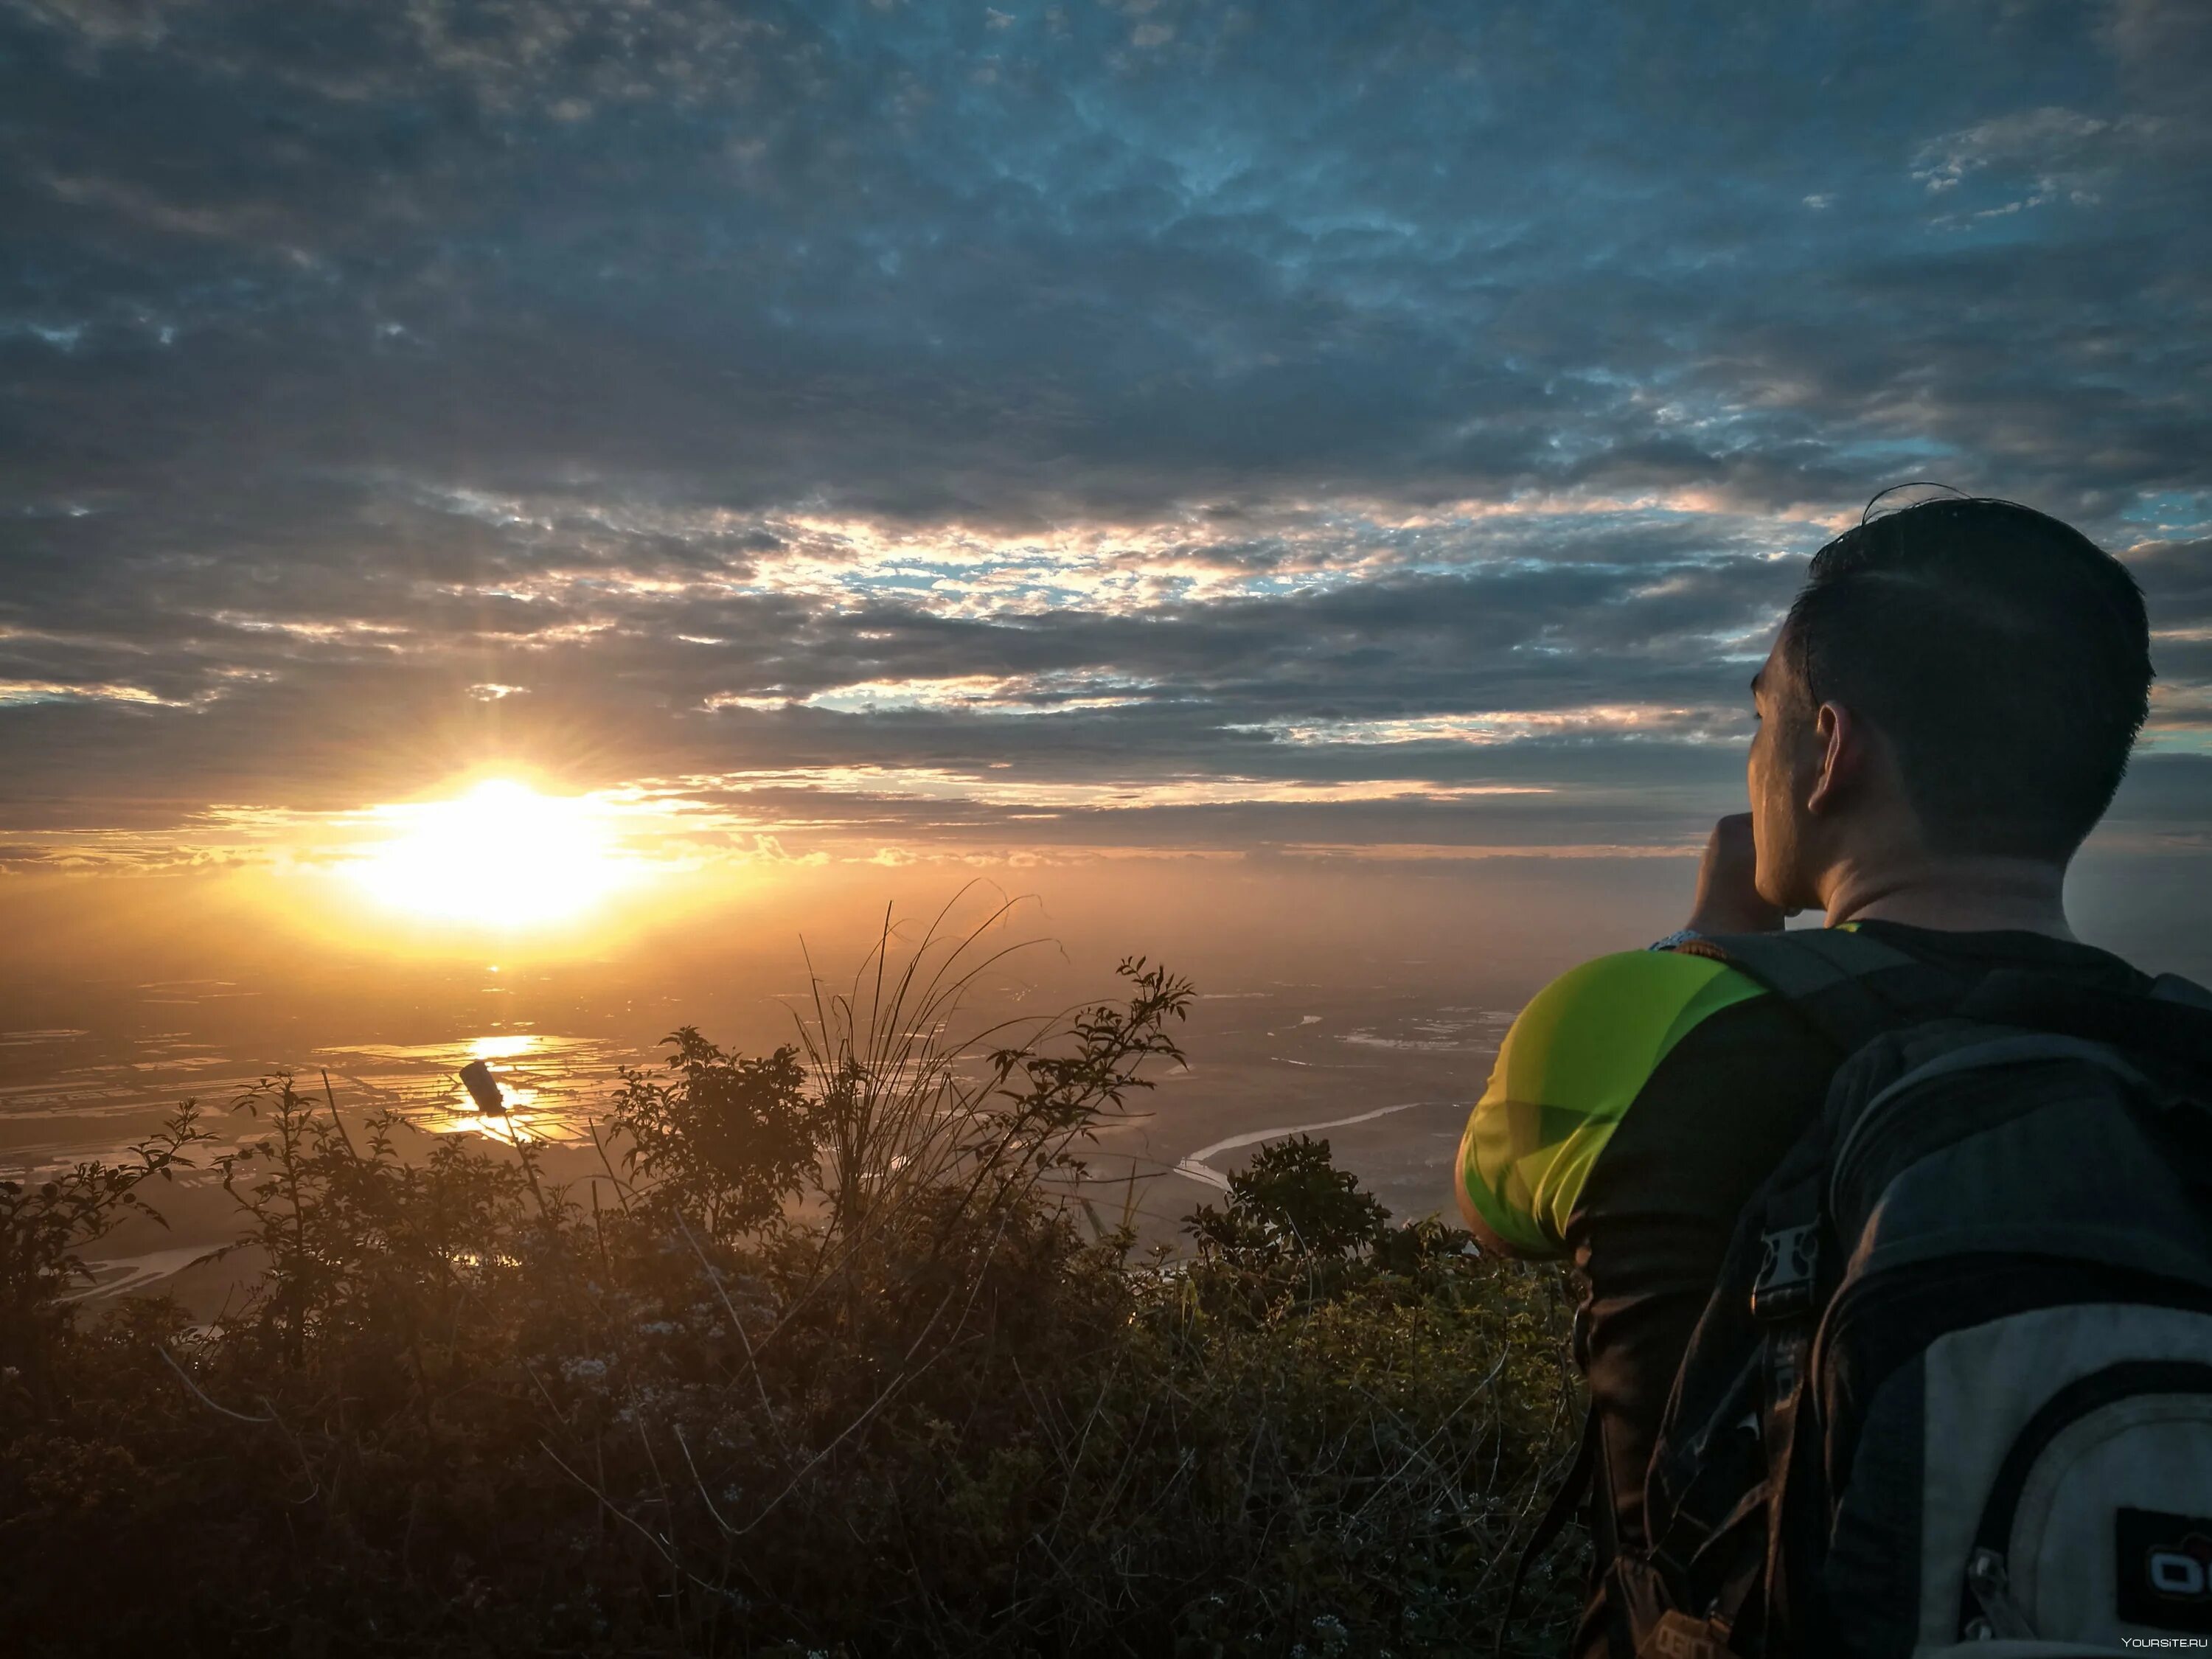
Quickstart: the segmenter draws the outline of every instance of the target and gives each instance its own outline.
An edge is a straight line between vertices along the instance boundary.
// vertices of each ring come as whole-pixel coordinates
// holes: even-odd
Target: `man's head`
[[[2068,526],[2021,506],[1992,500],[1939,499],[1869,520],[1818,552],[1753,690],[1760,720],[1748,764],[1760,896],[1786,909],[1823,908],[1836,871],[1967,854],[2065,865],[2110,803],[2146,714],[2151,672],[2142,597],[2126,568]]]

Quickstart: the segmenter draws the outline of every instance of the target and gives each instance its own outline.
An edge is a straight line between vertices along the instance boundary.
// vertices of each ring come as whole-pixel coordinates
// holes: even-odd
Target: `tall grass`
[[[629,1073],[597,1138],[605,1164],[587,1191],[549,1181],[540,1148],[430,1139],[386,1115],[349,1133],[332,1100],[276,1076],[238,1103],[249,1142],[213,1164],[265,1267],[250,1298],[204,1326],[160,1298],[65,1304],[72,1260],[143,1187],[204,1151],[189,1113],[134,1164],[47,1191],[0,1188],[0,1288],[14,1298],[0,1392],[0,1621],[22,1653],[1191,1655],[1470,1654],[1490,1647],[1511,1549],[1572,1447],[1564,1285],[1556,1273],[1486,1260],[1435,1221],[1395,1228],[1315,1143],[1257,1160],[1223,1210],[1194,1215],[1194,1257],[1137,1260],[1133,1227],[1097,1217],[1075,1194],[1084,1141],[1173,1063],[1191,987],[1158,967],[1126,962],[1121,998],[1009,1025],[965,1012],[1003,930],[930,931],[904,945],[888,926],[860,976],[811,998],[785,1048],[744,1057],[681,1030],[663,1067]],[[1516,1637],[1529,1651],[1555,1644],[1571,1592],[1544,1579]]]

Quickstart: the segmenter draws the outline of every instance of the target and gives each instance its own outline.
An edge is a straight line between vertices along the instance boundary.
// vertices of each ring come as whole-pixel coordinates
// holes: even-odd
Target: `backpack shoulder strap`
[[[2083,984],[2029,971],[2005,969],[1989,974],[1960,1004],[1957,1012],[1966,1018],[2106,1044],[2130,1054],[2152,1057],[2203,1075],[2212,1074],[2212,994],[2175,975],[2163,975],[2137,992]]]
[[[2157,975],[2153,981],[2149,994],[2157,999],[2212,1012],[2212,991],[2179,975],[2166,973]]]
[[[1933,1015],[1955,1000],[1964,988],[1957,978],[1876,939],[1844,927],[1707,936],[1670,948],[1726,962],[1787,1001],[1840,1050],[1848,1054],[1887,1030]]]
[[[1729,1279],[1716,1297],[1747,1289],[1753,1358],[1741,1378],[1754,1390],[1765,1474],[1749,1492],[1717,1493],[1705,1504],[1679,1499],[1662,1551],[1686,1522],[1686,1536],[1709,1539],[1755,1510],[1765,1513],[1764,1549],[1738,1560],[1707,1613],[1707,1629],[1763,1632],[1786,1626],[1791,1616],[1790,1540],[1798,1516],[1810,1511],[1802,1496],[1807,1480],[1819,1479],[1820,1438],[1802,1423],[1810,1350],[1826,1295],[1820,1245],[1832,1126],[1825,1114],[1815,1117],[1746,1207],[1730,1261],[1738,1268],[1758,1263],[1749,1285]],[[1808,930],[1703,938],[1675,948],[1729,963],[1788,1002],[1842,1054],[1849,1054],[1884,1033],[1946,1013],[1968,988],[1964,981],[1885,943],[1850,930]],[[1738,1252],[1755,1238],[1759,1255],[1739,1262]],[[1715,1500],[1734,1504],[1728,1514],[1704,1513]]]

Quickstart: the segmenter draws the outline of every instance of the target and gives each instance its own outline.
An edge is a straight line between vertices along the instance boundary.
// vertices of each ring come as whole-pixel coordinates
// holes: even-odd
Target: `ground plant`
[[[965,1032],[961,998],[992,954],[982,932],[900,947],[890,930],[845,994],[823,993],[787,1048],[741,1056],[682,1030],[662,1064],[628,1073],[597,1135],[602,1179],[556,1183],[531,1143],[424,1136],[394,1115],[349,1127],[325,1089],[275,1075],[234,1104],[245,1143],[216,1158],[191,1109],[127,1162],[0,1188],[0,1621],[14,1653],[44,1655],[1471,1655],[1492,1650],[1516,1552],[1573,1450],[1579,1408],[1564,1345],[1570,1291],[1556,1271],[1490,1259],[1434,1218],[1397,1225],[1314,1140],[1271,1146],[1188,1224],[1189,1249],[1139,1252],[1130,1218],[1080,1182],[1087,1139],[1176,1061],[1190,985],[1157,965],[1125,962],[1121,994],[1060,1019]],[[158,1296],[73,1300],[88,1243],[185,1169],[223,1183],[261,1268],[250,1297],[207,1322]],[[1506,1650],[1555,1649],[1574,1603],[1572,1548],[1536,1572]]]

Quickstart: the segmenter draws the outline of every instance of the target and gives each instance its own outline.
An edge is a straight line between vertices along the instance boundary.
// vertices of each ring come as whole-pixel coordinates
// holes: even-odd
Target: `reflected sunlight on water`
[[[431,1044],[325,1051],[336,1058],[356,1055],[369,1063],[343,1074],[359,1088],[371,1091],[425,1131],[435,1133],[475,1133],[512,1145],[522,1139],[568,1143],[586,1139],[588,1121],[604,1115],[617,1067],[629,1057],[605,1040],[551,1034],[506,1032]],[[464,1066],[484,1061],[504,1099],[504,1113],[480,1112],[458,1073]]]
[[[620,1066],[644,1060],[634,1046],[605,1037],[534,1032],[496,1031],[420,1044],[336,1043],[311,1048],[290,1066],[301,1091],[319,1097],[326,1073],[337,1107],[352,1122],[387,1109],[428,1133],[475,1133],[513,1144],[518,1135],[554,1143],[583,1140],[587,1120],[605,1116]],[[0,1085],[0,1169],[47,1170],[80,1158],[118,1157],[187,1097],[200,1102],[203,1127],[217,1138],[198,1161],[260,1133],[258,1123],[227,1109],[276,1065],[167,1033],[130,1042],[108,1042],[70,1031],[4,1034],[24,1042],[25,1072]],[[504,1115],[479,1113],[457,1073],[473,1060],[487,1063],[508,1107]]]

